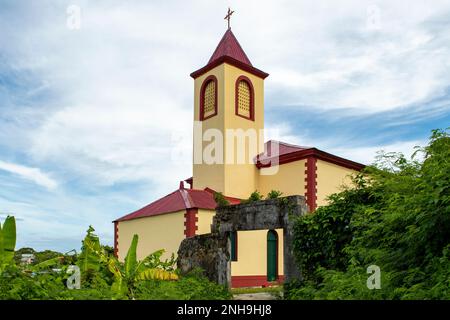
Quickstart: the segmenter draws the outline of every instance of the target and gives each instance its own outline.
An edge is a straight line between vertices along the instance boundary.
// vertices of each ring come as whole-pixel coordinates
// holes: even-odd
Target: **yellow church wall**
[[[321,160],[317,160],[316,166],[317,168],[317,206],[322,206],[327,204],[326,198],[330,195],[341,191],[341,186],[345,185],[350,186],[352,182],[350,176],[353,174],[357,173],[357,171],[353,170],[343,167]]]
[[[234,150],[226,149],[226,152],[232,152],[234,155],[233,163],[225,164],[225,188],[224,193],[228,196],[243,198],[248,198],[257,188],[258,171],[253,162],[253,158],[262,151],[263,153],[264,139],[263,131],[264,125],[264,80],[229,64],[225,64],[225,78],[224,89],[227,93],[224,98],[225,100],[225,128],[235,130],[237,135],[239,129],[244,134],[243,137],[245,142],[244,151],[244,155],[245,164],[241,164],[237,163],[237,152],[240,145],[238,139],[234,137],[227,137],[226,144],[233,145]],[[254,90],[254,121],[235,115],[236,82],[240,76],[245,76],[250,80]]]
[[[213,75],[217,78],[217,102],[218,114],[201,122],[202,128],[201,137],[198,136],[194,126],[194,142],[193,187],[196,189],[203,189],[208,187],[219,192],[224,192],[224,168],[222,164],[216,164],[196,163],[196,158],[200,156],[200,160],[203,160],[202,156],[204,148],[209,145],[212,141],[203,141],[203,132],[214,127],[222,132],[224,131],[224,91],[221,85],[224,83],[225,71],[224,63],[222,64],[194,80],[194,121],[198,122],[200,118],[200,91],[203,83],[206,78]],[[200,148],[196,148],[196,142],[202,144]]]
[[[259,174],[259,180],[258,189],[261,194],[265,196],[272,190],[277,190],[283,192],[283,196],[298,195],[305,195],[305,160],[299,160],[297,161],[283,164],[278,167],[278,172],[273,175],[265,175]]]
[[[198,218],[197,225],[198,228],[196,232],[197,235],[206,234],[211,233],[211,226],[213,218],[215,214],[215,210],[198,209],[197,218]]]
[[[184,223],[184,218],[185,210],[177,212],[119,222],[118,225],[118,253],[120,261],[124,259],[131,244],[134,234],[138,234],[139,238],[137,252],[138,259],[142,259],[156,250],[165,249],[164,258],[169,258],[173,252],[176,256],[181,241],[185,238],[184,232],[185,228]]]
[[[253,231],[238,231],[237,236],[238,252],[237,261],[231,261],[231,276],[238,276],[267,275],[267,234],[269,230],[257,230]],[[284,275],[283,261],[283,229],[276,229],[278,236],[278,275]]]

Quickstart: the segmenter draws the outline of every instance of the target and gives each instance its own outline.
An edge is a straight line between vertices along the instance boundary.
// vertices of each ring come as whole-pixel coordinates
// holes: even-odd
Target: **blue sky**
[[[8,214],[14,214],[18,221],[18,246],[65,251],[79,248],[85,231],[92,223],[104,243],[112,244],[113,236],[112,220],[136,209],[177,188],[179,180],[191,176],[191,140],[193,109],[193,81],[188,74],[205,64],[225,31],[226,22],[222,20],[229,5],[236,11],[231,28],[254,65],[270,74],[265,83],[266,127],[279,130],[283,141],[313,146],[361,162],[370,163],[378,150],[412,152],[414,146],[426,143],[431,129],[449,127],[450,120],[450,2],[435,0],[432,7],[427,1],[293,1],[76,1],[0,1],[0,221]],[[67,7],[74,4],[81,9],[80,29],[72,29],[67,26]]]

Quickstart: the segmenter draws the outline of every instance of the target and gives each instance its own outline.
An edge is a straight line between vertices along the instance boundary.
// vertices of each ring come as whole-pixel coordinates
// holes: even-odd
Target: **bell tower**
[[[204,189],[208,187],[225,195],[240,198],[247,198],[257,187],[259,173],[253,161],[254,157],[263,150],[264,138],[264,80],[268,74],[254,67],[240,45],[230,28],[228,28],[208,62],[205,66],[190,75],[194,80],[194,117],[193,188],[198,189]]]

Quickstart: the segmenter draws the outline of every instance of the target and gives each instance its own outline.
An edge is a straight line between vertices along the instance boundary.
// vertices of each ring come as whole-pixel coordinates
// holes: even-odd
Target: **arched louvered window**
[[[236,102],[235,111],[237,115],[250,120],[254,120],[254,92],[252,84],[249,78],[244,76],[240,76],[236,82]]]
[[[211,76],[207,77],[203,83],[201,88],[200,95],[200,121],[205,120],[214,116],[217,115],[217,77],[211,75]]]

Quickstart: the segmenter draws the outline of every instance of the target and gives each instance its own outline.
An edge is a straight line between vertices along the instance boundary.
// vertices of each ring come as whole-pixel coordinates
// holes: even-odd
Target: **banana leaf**
[[[0,274],[4,267],[12,263],[14,258],[14,252],[16,241],[16,230],[15,217],[9,216],[5,220],[2,228],[0,223]]]
[[[130,277],[135,273],[137,265],[137,254],[138,236],[136,233],[133,237],[131,245],[127,253],[125,260],[125,276]]]
[[[38,271],[44,269],[48,269],[48,268],[56,266],[60,264],[62,259],[64,259],[64,256],[59,256],[54,258],[46,260],[42,262],[32,266],[31,267],[30,269],[33,271]]]
[[[16,227],[15,218],[11,216],[8,216],[5,220],[3,227],[2,234],[3,232],[3,242],[4,250],[10,252],[14,252],[15,247],[16,243]]]
[[[92,270],[97,272],[100,268],[100,260],[99,253],[101,249],[99,238],[93,233],[96,230],[90,225],[88,231],[87,229],[87,234],[82,243],[83,243],[82,250],[79,256],[77,264],[79,266],[82,273],[86,273]]]
[[[138,273],[137,278],[139,280],[178,280],[178,275],[174,272],[172,272],[154,268],[155,269],[146,269]]]

